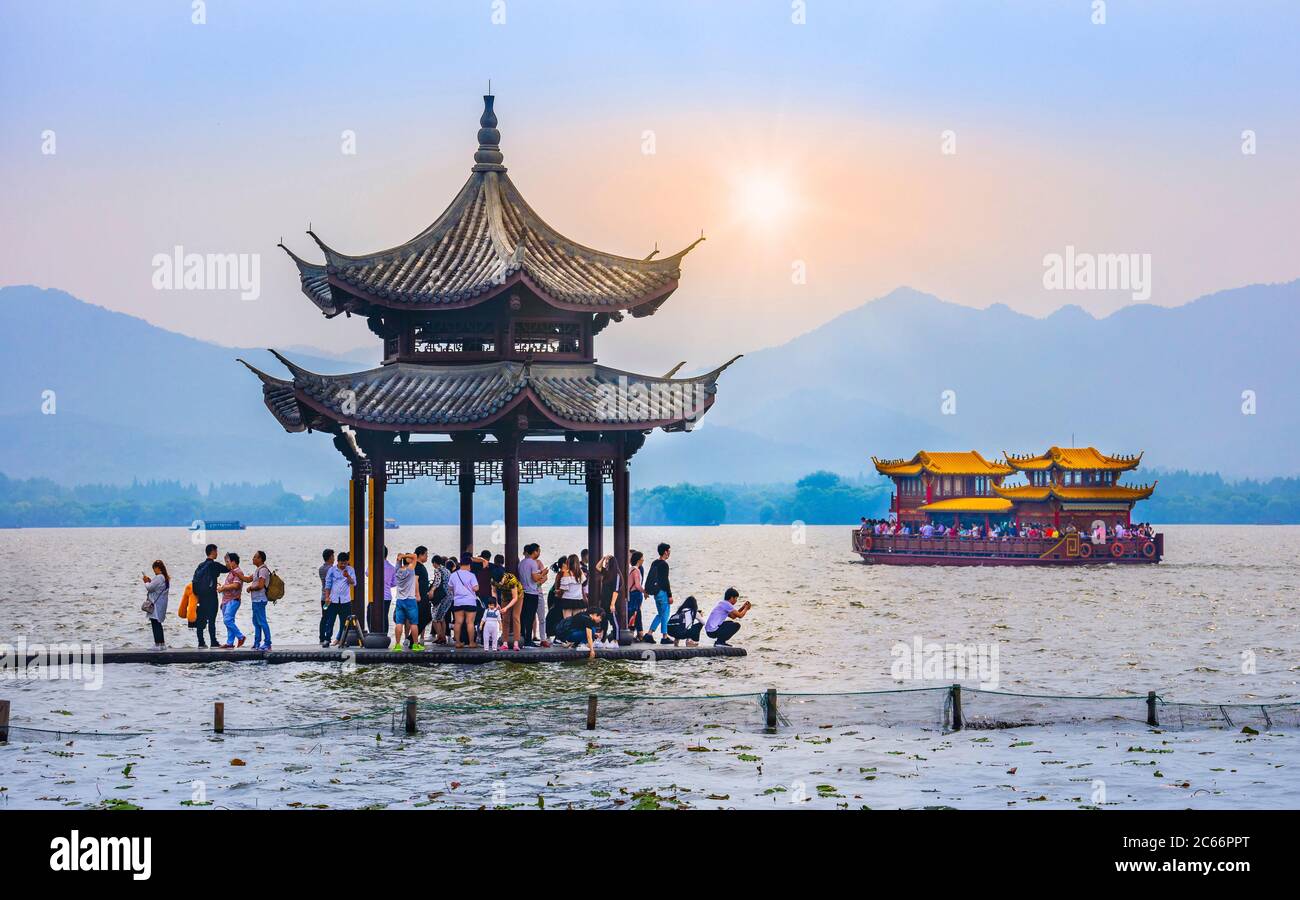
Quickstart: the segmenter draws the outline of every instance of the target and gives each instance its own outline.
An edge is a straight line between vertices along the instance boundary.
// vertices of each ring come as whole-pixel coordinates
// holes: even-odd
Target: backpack
[[[274,602],[284,597],[285,591],[285,585],[282,579],[277,572],[272,571],[268,579],[265,589],[266,596],[269,601]]]
[[[214,566],[209,565],[210,560],[205,559],[195,570],[192,581],[194,595],[201,597],[215,595],[217,587],[217,579]]]

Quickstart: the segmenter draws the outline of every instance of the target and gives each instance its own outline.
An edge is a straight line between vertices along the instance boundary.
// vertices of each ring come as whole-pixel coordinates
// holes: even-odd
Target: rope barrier
[[[917,716],[916,723],[940,721],[946,725],[958,690],[967,722],[978,722],[982,714],[979,700],[983,696],[1027,701],[1157,703],[1185,725],[1189,721],[1221,721],[1234,728],[1240,719],[1252,713],[1262,716],[1266,728],[1300,725],[1300,700],[1287,699],[1268,702],[1197,702],[1168,700],[1159,694],[1107,695],[1071,695],[1022,693],[947,685],[846,692],[780,692],[781,700],[848,700],[945,692],[943,713],[933,718]],[[444,702],[409,698],[406,704],[433,713],[470,713],[533,710],[569,706],[584,706],[590,702],[623,703],[750,701],[766,711],[770,700],[776,700],[776,691],[694,695],[574,694],[507,703]],[[370,725],[388,715],[395,730],[403,713],[403,704],[337,718],[282,725],[214,729],[232,735],[255,735],[314,730],[321,731]],[[22,739],[91,739],[124,740],[155,735],[160,732],[92,732],[7,724],[7,737]],[[786,726],[791,722],[787,714],[807,704],[782,703],[777,716]],[[1051,723],[1050,714],[1040,721],[1013,722],[1000,727]],[[1195,720],[1191,715],[1213,711],[1213,716]],[[1278,723],[1278,714],[1289,714],[1293,721]],[[870,719],[853,724],[872,724]],[[1009,715],[1026,712],[1010,710]]]

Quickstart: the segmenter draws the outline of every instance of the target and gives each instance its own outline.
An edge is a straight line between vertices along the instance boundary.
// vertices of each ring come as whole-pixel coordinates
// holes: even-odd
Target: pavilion
[[[367,254],[346,256],[309,231],[325,260],[311,263],[280,244],[298,268],[303,293],[327,317],[362,315],[384,348],[378,369],[328,376],[309,371],[273,351],[291,376],[278,378],[246,364],[262,382],[265,405],[287,432],[326,431],[351,468],[349,545],[359,587],[368,584],[365,592],[353,591],[353,613],[363,621],[366,595],[371,599],[366,647],[387,647],[383,608],[384,500],[388,485],[427,475],[459,488],[459,550],[471,550],[475,487],[500,484],[504,494],[504,555],[511,570],[519,558],[519,485],[551,476],[587,487],[590,559],[604,555],[604,484],[611,484],[613,499],[613,554],[624,585],[628,584],[630,461],[652,430],[689,431],[714,403],[718,377],[736,358],[696,378],[675,378],[681,362],[662,376],[646,376],[597,364],[594,337],[613,323],[652,315],[678,287],[682,260],[702,239],[669,256],[624,257],[588,248],[560,234],[535,213],[506,174],[492,95],[486,95],[471,175],[443,213],[405,244]],[[627,635],[626,591],[621,591],[616,610],[621,635]]]

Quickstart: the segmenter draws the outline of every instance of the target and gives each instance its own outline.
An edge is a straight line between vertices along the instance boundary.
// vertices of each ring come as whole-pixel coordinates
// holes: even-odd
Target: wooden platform
[[[456,650],[428,644],[425,651],[407,651],[323,648],[312,645],[287,645],[273,650],[174,648],[158,651],[146,649],[113,649],[103,651],[103,663],[187,664],[217,662],[339,662],[349,659],[360,664],[394,664],[417,665],[473,664],[496,662],[549,663],[587,659],[586,649],[536,648],[518,651]],[[653,657],[656,661],[711,657],[744,657],[747,651],[740,647],[715,647],[707,641],[698,647],[640,644],[614,648],[596,648],[598,659],[640,661]]]

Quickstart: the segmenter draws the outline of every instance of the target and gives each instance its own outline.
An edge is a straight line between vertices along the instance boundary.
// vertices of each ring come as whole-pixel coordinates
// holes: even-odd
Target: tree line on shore
[[[332,525],[347,522],[346,488],[309,498],[286,491],[279,482],[210,485],[208,490],[177,481],[136,481],[129,484],[63,486],[47,479],[12,479],[0,474],[0,527],[183,526],[198,520],[238,519],[247,525]],[[693,484],[661,485],[632,491],[631,519],[635,525],[805,524],[854,524],[861,517],[877,518],[888,514],[893,485],[883,479],[852,479],[819,470],[792,484]],[[1154,523],[1257,524],[1300,524],[1300,478],[1229,482],[1216,474],[1163,473],[1154,497],[1138,505],[1135,516]],[[458,516],[458,492],[433,480],[391,486],[386,496],[386,513],[400,522],[427,524],[455,524]],[[520,520],[533,526],[572,526],[586,524],[586,498],[583,488],[552,484],[525,486],[520,495]],[[481,486],[476,493],[476,519],[490,522],[501,515],[500,491]],[[606,490],[607,520],[612,513]]]

